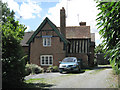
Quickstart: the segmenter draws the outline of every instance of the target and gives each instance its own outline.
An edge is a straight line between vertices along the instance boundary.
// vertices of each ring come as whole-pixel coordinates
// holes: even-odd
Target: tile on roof
[[[70,27],[66,27],[66,38],[68,39],[72,39],[85,38],[90,38],[91,37],[90,32],[90,26],[68,26]]]
[[[20,44],[23,46],[28,46],[28,44],[26,44],[26,43],[32,35],[34,32],[33,31],[31,32],[25,32],[24,37],[23,35],[23,39]]]
[[[76,39],[87,38],[91,38],[91,41],[95,42],[95,33],[90,33],[90,26],[69,26],[67,27],[66,28],[66,39]],[[26,44],[27,42],[33,34],[35,32],[25,32],[25,34],[22,41],[21,40],[21,45],[24,46],[28,46],[28,44]],[[60,33],[61,33],[60,31],[60,27],[57,27]],[[63,34],[61,34],[61,35],[62,35]]]

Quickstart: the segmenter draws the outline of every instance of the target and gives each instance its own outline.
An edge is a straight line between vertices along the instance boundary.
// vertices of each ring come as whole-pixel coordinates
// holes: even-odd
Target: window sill
[[[45,47],[52,47],[50,46],[42,46]]]
[[[50,64],[48,65],[49,64],[44,65],[41,64],[41,66],[49,66],[54,64]]]

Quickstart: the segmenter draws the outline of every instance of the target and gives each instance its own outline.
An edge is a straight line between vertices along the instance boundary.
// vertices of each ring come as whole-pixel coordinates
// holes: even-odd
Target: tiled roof
[[[95,33],[90,33],[90,26],[69,26],[67,27],[66,28],[66,39],[78,39],[87,38],[91,38],[91,41],[95,42]],[[34,32],[25,32],[25,34],[22,41],[21,40],[21,45],[24,46],[28,46],[28,44],[26,44],[26,43],[32,35]],[[59,29],[61,28],[57,27],[59,31]]]
[[[71,27],[66,27],[66,38],[68,39],[72,39],[77,38],[75,39],[82,38],[90,38],[90,26],[75,26]]]
[[[25,32],[23,39],[21,42],[21,45],[24,46],[28,46],[28,44],[26,44],[26,43],[32,35],[34,32],[33,31],[31,32]]]

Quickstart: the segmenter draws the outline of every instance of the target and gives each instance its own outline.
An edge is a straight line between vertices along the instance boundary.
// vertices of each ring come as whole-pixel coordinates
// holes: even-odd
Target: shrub
[[[47,68],[47,72],[58,72],[59,70],[58,66],[51,66],[51,65]]]
[[[24,35],[24,32],[26,28],[25,26],[19,23],[19,21],[15,20],[15,12],[10,10],[7,5],[6,3],[2,3],[0,0],[0,2],[2,6],[1,5],[2,14],[2,18],[0,26],[0,29],[1,27],[0,31],[2,38],[2,45],[1,45],[1,41],[0,44],[0,48],[1,50],[1,46],[2,46],[2,60],[1,58],[2,62],[2,88],[14,88],[18,87],[17,88],[21,87],[22,84],[24,80],[25,74],[25,56],[22,50],[22,45],[21,47],[20,43]],[[2,28],[1,26],[2,24]]]
[[[30,66],[30,64],[26,64],[25,68],[26,76],[30,74],[31,73],[32,73]]]
[[[47,73],[50,72],[52,72],[53,68],[53,66],[51,64],[47,69]]]
[[[58,66],[53,66],[53,72],[58,72],[59,70]]]
[[[26,64],[26,70],[25,68],[26,72],[26,75],[33,74],[37,74],[42,73],[43,70],[44,69],[35,64]]]

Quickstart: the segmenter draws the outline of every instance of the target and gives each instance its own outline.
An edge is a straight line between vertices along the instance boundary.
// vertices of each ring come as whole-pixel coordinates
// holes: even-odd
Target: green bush
[[[50,72],[54,71],[53,70],[53,66],[51,64],[47,69],[47,73]]]
[[[23,51],[22,50],[22,46],[20,45],[21,39],[22,41],[24,34],[25,29],[26,31],[26,27],[23,25],[18,22],[20,21],[15,20],[15,12],[10,10],[7,5],[6,3],[2,3],[0,0],[1,5],[2,15],[2,24],[1,24],[0,24],[1,29],[0,31],[2,38],[2,60],[1,58],[2,62],[2,86],[3,90],[5,88],[17,88],[21,87],[24,80],[25,74],[25,56]],[[2,27],[1,26],[2,25]]]
[[[26,64],[25,68],[26,76],[32,73],[30,66],[30,64]]]
[[[58,72],[59,70],[58,66],[53,66],[53,72]]]
[[[112,66],[114,73],[115,74],[120,74],[120,70],[118,66],[120,65],[113,60],[111,60],[110,63]]]
[[[58,72],[59,70],[58,66],[52,66],[50,65],[47,69],[48,72]]]
[[[26,64],[26,70],[25,68],[26,72],[26,75],[33,74],[37,74],[42,73],[43,70],[44,69],[35,64]]]

